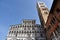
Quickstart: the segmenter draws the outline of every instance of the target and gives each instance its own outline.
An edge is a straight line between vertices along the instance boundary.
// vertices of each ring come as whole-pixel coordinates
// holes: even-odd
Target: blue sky
[[[19,24],[23,22],[21,21],[24,19],[35,19],[37,21],[35,22],[39,24],[39,21],[38,14],[36,6],[37,0],[0,0],[0,40],[5,40],[8,30],[10,26],[11,25],[15,24]],[[42,1],[46,4],[49,9],[51,8],[51,5],[53,0],[39,0],[37,1]]]

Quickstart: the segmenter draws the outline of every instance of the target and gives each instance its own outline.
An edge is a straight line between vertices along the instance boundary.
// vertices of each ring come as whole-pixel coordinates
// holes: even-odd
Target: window
[[[44,12],[44,14],[49,14],[46,12]]]
[[[18,27],[19,29],[19,26]]]
[[[39,34],[41,35],[42,38],[43,36],[43,34]]]
[[[38,4],[43,5],[45,3],[40,3]]]
[[[50,24],[53,25],[54,25],[54,21],[52,20]]]
[[[18,27],[17,25],[16,28]]]
[[[23,32],[26,33],[26,32],[27,31]]]
[[[23,31],[22,32],[23,34]]]
[[[49,24],[48,31],[51,29],[51,26]]]
[[[46,10],[46,8],[41,9],[44,10]]]
[[[21,33],[21,31],[18,32]]]
[[[30,32],[31,34],[31,31]]]
[[[39,31],[36,32],[39,33]]]
[[[28,27],[28,30],[30,30],[30,27]]]
[[[24,30],[26,30],[26,27],[24,27]]]
[[[53,21],[55,21],[55,18],[53,16]]]
[[[9,35],[11,32],[10,30]]]
[[[54,31],[55,36],[58,37],[58,33],[57,35],[56,31]]]
[[[24,25],[23,26],[24,28]]]
[[[50,24],[53,25],[54,25],[55,21],[55,19],[54,16]]]
[[[16,33],[16,31],[13,32]]]
[[[34,33],[34,31],[31,32]]]
[[[42,6],[40,7],[44,7],[46,6]]]
[[[51,40],[54,38],[54,34],[52,33],[50,37],[51,37]]]
[[[29,33],[29,31],[26,32]]]
[[[17,32],[18,34],[18,31]]]
[[[58,7],[56,11],[58,12],[56,13],[60,13],[60,9]]]
[[[32,29],[33,30],[35,30],[34,26]]]
[[[17,33],[16,36],[17,38]]]
[[[12,32],[13,34],[13,31]]]
[[[57,29],[56,29],[59,34],[60,32],[60,27],[59,25]]]

